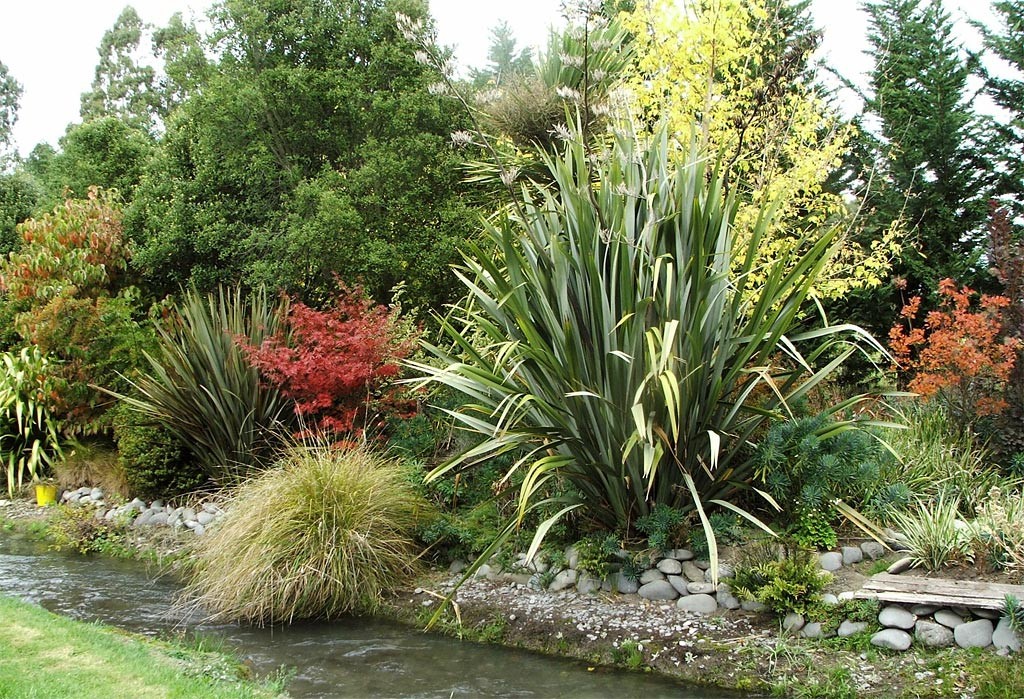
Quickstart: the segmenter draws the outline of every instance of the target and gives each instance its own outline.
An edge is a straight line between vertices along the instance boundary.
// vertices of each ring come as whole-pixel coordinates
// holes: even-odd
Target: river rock
[[[871,644],[875,646],[898,651],[906,651],[912,645],[912,637],[905,631],[895,628],[886,628],[874,634],[871,639]]]
[[[205,527],[197,522],[196,522],[192,530],[195,534],[200,536],[204,535],[205,531]]]
[[[212,522],[215,518],[215,515],[211,513],[204,510],[205,511],[198,512],[196,516],[196,521],[205,526]]]
[[[803,637],[810,639],[818,639],[823,636],[821,623],[817,622],[813,622],[805,625],[799,634]]]
[[[104,495],[100,488],[92,488],[89,494],[94,501],[103,499]]]
[[[711,595],[703,594],[697,594],[679,598],[676,604],[677,608],[681,610],[706,615],[714,613],[717,609],[717,601]]]
[[[847,637],[865,631],[867,628],[867,622],[855,622],[848,620],[844,620],[840,625],[837,631],[837,635],[840,637]]]
[[[733,567],[728,564],[720,563],[718,566],[718,578],[719,580],[733,577],[734,573]],[[705,582],[713,582],[713,577],[711,569],[705,571],[705,576],[704,578]]]
[[[682,561],[681,571],[683,575],[688,581],[695,582],[704,582],[704,570],[698,567],[694,561]]]
[[[214,503],[203,503],[202,506],[203,511],[216,515],[222,514],[222,510]]]
[[[196,521],[197,513],[193,508],[189,507],[185,507],[182,512],[182,519],[185,521]]]
[[[164,501],[158,499],[151,502],[150,508],[156,510],[161,510],[164,505]]]
[[[834,594],[830,593],[823,593],[821,596],[821,603],[825,605],[837,605],[839,601],[838,597]]]
[[[876,560],[883,557],[885,554],[885,547],[881,544],[875,541],[865,541],[860,546],[861,549],[865,556],[866,556],[872,560]]]
[[[657,569],[652,568],[644,571],[641,575],[639,580],[640,586],[655,581],[661,581],[665,580],[665,575]]]
[[[664,556],[681,562],[691,560],[694,558],[694,554],[688,549],[673,549],[665,552]]]
[[[451,562],[448,570],[449,574],[455,575],[461,573],[467,569],[468,563],[464,560],[460,559],[456,559]],[[194,512],[192,520],[188,520],[187,513],[183,515],[183,519],[185,522],[194,521]]]
[[[146,508],[145,502],[138,498],[135,498],[125,506],[128,508],[134,510],[138,512],[143,512]]]
[[[932,615],[938,609],[935,605],[916,604],[910,607],[910,612],[918,617]]]
[[[132,524],[133,527],[140,527],[148,525],[155,513],[150,510],[146,510],[136,517]]]
[[[964,623],[958,626],[954,630],[954,639],[957,645],[963,648],[984,648],[992,644],[994,628],[991,620],[986,619],[982,619],[971,622]]]
[[[168,524],[168,514],[164,512],[158,512],[151,517],[148,523],[151,526],[160,526]]]
[[[602,583],[601,580],[586,572],[578,573],[576,586],[577,590],[580,594],[593,594],[601,590]]]
[[[622,594],[634,594],[638,592],[639,586],[639,582],[627,576],[621,571],[616,571],[609,579],[610,584],[609,588]]]
[[[999,650],[1006,649],[1015,653],[1021,651],[1022,645],[1021,640],[1018,635],[1012,628],[1008,617],[1003,617],[999,621],[993,633],[992,640],[992,644]]]
[[[680,595],[667,580],[655,580],[642,585],[638,590],[637,594],[642,598],[655,601],[667,601],[674,600]]]
[[[799,632],[804,627],[806,622],[803,616],[795,612],[791,612],[786,614],[781,623],[782,629],[785,631],[793,633]]]
[[[667,575],[667,580],[677,592],[681,596],[690,594],[687,588],[689,583],[686,579],[679,575]]]
[[[681,564],[678,560],[670,558],[665,558],[658,562],[657,569],[665,575],[678,575],[682,572],[682,568]]]
[[[878,616],[878,622],[883,627],[907,630],[914,628],[917,620],[916,616],[900,606],[890,605],[882,609]]]
[[[953,629],[965,623],[965,619],[960,615],[949,609],[939,609],[934,614],[934,618],[936,622],[951,629]]]
[[[836,571],[842,567],[843,563],[842,554],[835,552],[826,552],[828,553],[821,554],[819,558],[820,565],[823,570],[830,572]]]
[[[972,608],[971,611],[976,618],[987,619],[993,621],[998,621],[1001,615],[998,611],[988,609]]]
[[[572,569],[567,569],[558,573],[548,587],[549,590],[556,592],[570,588],[576,584],[578,577],[577,571]]]
[[[936,648],[953,646],[954,642],[954,635],[951,629],[941,624],[932,622],[919,620],[915,625],[915,635],[922,644],[928,647]]]
[[[864,557],[863,551],[860,547],[844,546],[841,550],[843,565],[850,565],[861,562]]]
[[[905,572],[913,567],[913,559],[909,557],[903,557],[893,563],[887,570],[887,574],[896,575]]]
[[[490,565],[485,563],[480,566],[476,570],[473,575],[476,578],[487,578],[493,575],[494,571]],[[195,526],[204,526],[197,522]]]
[[[731,610],[738,609],[741,605],[740,600],[733,595],[731,588],[727,583],[722,582],[718,584],[716,598],[719,606]]]
[[[686,587],[689,594],[714,594],[716,591],[716,586],[709,582],[689,582]]]
[[[745,611],[758,613],[766,611],[767,609],[766,605],[757,600],[743,600],[741,603],[741,609]]]

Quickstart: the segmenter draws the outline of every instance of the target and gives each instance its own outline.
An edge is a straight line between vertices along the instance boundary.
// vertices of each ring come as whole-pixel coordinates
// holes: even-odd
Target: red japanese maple
[[[408,323],[400,319],[398,309],[377,305],[360,290],[342,287],[332,309],[321,312],[295,300],[289,305],[285,330],[254,347],[238,339],[249,361],[259,370],[266,380],[295,402],[296,413],[313,429],[341,434],[355,434],[372,425],[383,410],[396,407],[396,395],[393,380],[399,373],[401,360],[414,348],[416,338]]]

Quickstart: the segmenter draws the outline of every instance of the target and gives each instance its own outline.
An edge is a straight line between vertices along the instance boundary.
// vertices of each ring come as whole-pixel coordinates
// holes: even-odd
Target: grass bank
[[[141,699],[173,697],[177,699],[217,697],[221,699],[255,699],[284,696],[275,687],[258,683],[247,677],[243,667],[223,654],[137,637],[112,628],[69,620],[22,601],[0,596],[0,616],[4,621],[0,628],[0,699],[58,697],[63,699],[129,696]]]

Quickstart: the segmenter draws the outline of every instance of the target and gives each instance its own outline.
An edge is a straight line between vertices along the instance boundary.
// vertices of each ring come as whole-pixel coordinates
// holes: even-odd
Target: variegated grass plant
[[[8,352],[0,353],[0,457],[4,461],[7,493],[10,498],[23,487],[26,477],[34,482],[61,454],[57,420],[52,416],[47,402],[53,389],[47,358],[35,347],[21,349],[20,353]]]
[[[276,332],[283,318],[282,303],[262,289],[245,294],[237,287],[231,290],[222,288],[215,294],[202,294],[194,289],[185,290],[170,327],[159,327],[159,350],[153,355],[146,354],[149,369],[130,381],[135,390],[129,395],[114,395],[144,417],[165,426],[188,446],[207,475],[215,481],[229,483],[264,461],[286,431],[281,427],[292,418],[291,402],[261,381],[258,371],[249,364],[237,341],[240,336],[251,346],[259,346],[263,340]]]
[[[634,135],[619,133],[598,158],[584,146],[578,132],[559,155],[545,159],[553,185],[523,187],[522,202],[484,223],[484,244],[469,246],[459,273],[469,297],[442,321],[450,347],[428,346],[438,364],[413,363],[425,383],[445,384],[465,396],[466,404],[452,415],[482,442],[437,468],[429,479],[504,453],[522,453],[503,479],[523,471],[516,519],[505,531],[510,532],[531,510],[558,511],[538,527],[531,554],[554,521],[571,511],[610,530],[627,530],[658,503],[697,513],[708,537],[714,571],[717,549],[705,510],[714,505],[756,520],[732,501],[750,482],[749,443],[764,421],[784,418],[788,402],[801,397],[837,369],[862,341],[883,350],[858,327],[817,324],[806,303],[816,276],[842,243],[837,228],[818,229],[793,243],[793,263],[756,271],[765,279],[754,288],[750,274],[774,212],[765,207],[755,227],[740,239],[732,228],[736,206],[722,173],[694,154],[681,166],[672,154],[668,136],[663,129],[652,141],[640,143]]]

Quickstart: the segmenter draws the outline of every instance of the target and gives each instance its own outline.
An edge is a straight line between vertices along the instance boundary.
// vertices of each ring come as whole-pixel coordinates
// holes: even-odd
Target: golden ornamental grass
[[[417,553],[413,538],[414,527],[425,506],[413,493],[397,465],[362,448],[340,450],[324,443],[292,447],[275,466],[237,489],[221,522],[196,543],[194,571],[184,598],[200,605],[216,619],[245,621],[259,624],[285,622],[303,618],[329,618],[347,613],[371,611],[387,593],[413,574]]]

